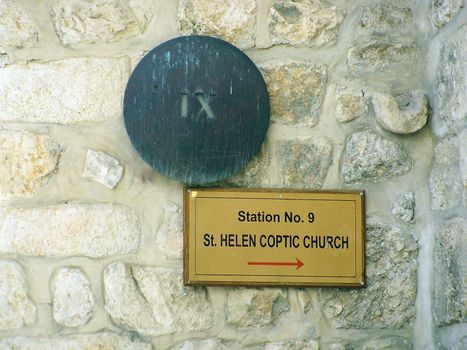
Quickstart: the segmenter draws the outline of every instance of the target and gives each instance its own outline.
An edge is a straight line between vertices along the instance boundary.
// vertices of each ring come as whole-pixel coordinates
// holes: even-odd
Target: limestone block
[[[20,122],[43,123],[74,124],[95,123],[121,117],[123,91],[127,80],[128,72],[128,60],[124,58],[88,58],[70,58],[58,61],[42,62],[32,62],[22,65],[13,64],[0,69],[0,122]]]
[[[441,51],[440,61],[437,76],[437,86],[434,99],[435,99],[436,112],[433,118],[442,122],[442,131],[457,133],[457,131],[467,128],[467,98],[467,24],[461,27],[455,32],[447,37]]]
[[[463,0],[431,0],[431,14],[430,16],[433,23],[437,28],[441,28],[449,22],[450,22],[453,17],[462,9],[463,5]]]
[[[462,323],[467,321],[467,262],[466,258],[467,254],[467,219],[460,217],[455,217],[448,220],[440,227],[436,233],[435,253],[434,294],[434,315],[435,321],[438,326],[444,326],[455,323]]]
[[[132,0],[128,1],[110,0],[97,0],[93,1],[79,0],[50,0],[49,5],[51,19],[58,37],[65,46],[74,47],[78,47],[87,44],[115,42],[127,38],[131,38],[144,32],[151,21],[153,17],[153,8],[152,1],[148,0]]]
[[[204,288],[187,288],[183,286],[181,272],[173,270],[148,266],[132,266],[121,263],[114,263],[106,267],[104,274],[105,309],[116,323],[130,330],[136,331],[141,334],[155,336],[182,332],[198,331],[213,327],[213,311]]]
[[[430,180],[429,184],[431,196],[431,208],[434,210],[448,210],[460,203],[462,197],[463,187],[461,174],[459,168],[459,160],[458,137],[448,137],[439,141],[434,150],[434,157],[432,170],[430,176]]]
[[[78,268],[68,267],[59,270],[53,278],[51,282],[53,302],[53,317],[58,324],[68,327],[76,327],[87,323],[92,318],[92,309],[94,304],[94,300],[89,280],[82,270]]]
[[[27,325],[30,325],[36,321],[36,308],[33,302],[28,298],[27,293],[26,280],[21,267],[15,261],[0,260],[0,330],[11,330],[20,328]]]
[[[366,231],[367,267],[367,288],[358,290],[338,289],[320,289],[320,301],[324,315],[328,318],[332,326],[336,328],[352,328],[363,329],[386,328],[401,328],[412,322],[415,316],[415,304],[417,284],[417,262],[418,248],[413,236],[405,233],[395,227],[382,224],[369,224]]]
[[[304,61],[290,61],[269,61],[259,65],[265,79],[270,97],[271,103],[271,121],[280,123],[308,127],[313,127],[318,123],[321,106],[323,102],[326,90],[327,68],[323,65],[314,65]]]
[[[166,202],[163,208],[164,213],[163,216],[162,223],[157,232],[155,237],[157,249],[163,254],[165,258],[172,259],[181,259],[183,250],[183,214],[180,206],[171,202]]]
[[[287,292],[280,289],[265,289],[244,288],[240,289],[232,289],[228,291],[227,306],[227,323],[231,326],[242,328],[256,328],[271,327],[276,324],[277,320],[282,314],[290,310],[290,306],[287,297]]]
[[[36,194],[38,190],[47,184],[56,172],[62,147],[46,135],[42,135],[21,131],[16,131],[0,130],[0,175],[0,200],[6,200],[14,198],[26,197],[30,197]]]
[[[403,222],[408,223],[415,223],[415,196],[414,192],[406,192],[401,199],[396,202],[392,210],[392,214]]]
[[[326,138],[308,137],[300,137],[300,138],[289,140],[279,140],[277,144],[277,152],[281,183],[282,186],[290,188],[300,188],[317,189],[321,187],[332,162],[332,144]]]
[[[267,343],[259,346],[255,346],[246,348],[248,350],[319,350],[320,348],[318,340],[301,339],[299,340],[292,340],[272,342]]]
[[[414,133],[422,128],[426,124],[428,116],[428,102],[425,93],[419,90],[415,90],[411,92],[410,103],[406,106],[401,108],[395,98],[389,94],[377,93],[372,93],[372,100],[375,112],[376,118],[383,128],[392,132],[402,134]]]
[[[82,334],[48,337],[21,337],[7,338],[0,340],[0,348],[6,350],[14,350],[18,349],[25,350],[46,350],[55,349],[66,350],[89,349],[101,349],[124,350],[152,350],[151,344],[139,341],[134,335],[120,335],[107,331],[98,333],[90,334]]]
[[[270,9],[268,20],[270,33],[273,44],[277,45],[282,44],[299,46],[318,47],[325,47],[335,45],[339,32],[340,26],[344,19],[344,13],[333,6],[329,6],[323,1],[312,1],[308,0],[292,1],[278,1],[276,0]]]
[[[238,173],[232,176],[226,180],[226,184],[233,184],[240,187],[268,187],[269,183],[268,178],[268,170],[271,161],[270,148],[265,142],[260,151],[246,167]]]
[[[352,183],[362,181],[378,181],[382,179],[401,175],[406,173],[411,169],[413,162],[412,158],[402,146],[395,142],[384,138],[369,130],[354,132],[347,142],[342,159],[342,165],[341,174],[345,183]]]
[[[95,181],[110,189],[115,188],[123,174],[123,167],[118,160],[100,151],[88,150],[86,156],[82,177]]]
[[[404,30],[411,26],[413,19],[413,12],[411,8],[407,7],[402,7],[390,4],[391,3],[379,4],[375,6],[364,6],[363,13],[360,23],[361,27],[366,30],[372,30],[378,32],[382,32],[398,30]]]
[[[140,230],[136,216],[133,211],[124,206],[109,204],[81,204],[75,203],[41,207],[23,208],[0,208],[0,253],[33,256],[60,257],[77,256],[84,256],[96,258],[124,254],[136,253],[139,244]]]
[[[19,1],[15,0],[2,0],[0,3],[0,46],[20,48],[28,48],[36,46],[39,39],[39,34],[36,25],[28,14],[24,10]]]
[[[412,66],[418,62],[419,50],[415,44],[409,44],[378,40],[371,40],[371,41],[358,44],[350,48],[347,55],[347,64],[350,70],[367,72],[383,72],[394,71],[397,67],[399,72],[401,68]]]
[[[335,116],[336,120],[341,123],[348,122],[365,115],[368,111],[367,100],[363,91],[355,86],[350,86],[342,84],[338,84],[335,88],[336,105]]]
[[[256,0],[238,0],[234,1],[214,0],[179,0],[178,19],[178,27],[181,34],[188,35],[205,35],[217,37],[229,42],[241,49],[247,49],[255,46],[256,32],[256,19],[258,7]]]

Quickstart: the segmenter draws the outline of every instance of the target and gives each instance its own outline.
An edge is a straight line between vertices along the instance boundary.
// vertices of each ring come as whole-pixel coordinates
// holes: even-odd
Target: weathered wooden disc
[[[134,146],[143,159],[163,175],[190,184],[204,184],[224,179],[246,166],[259,150],[265,138],[269,124],[269,99],[265,83],[259,71],[252,61],[241,51],[223,40],[204,36],[185,36],[173,39],[156,47],[145,56],[133,71],[126,88],[124,99],[124,119],[127,132]]]

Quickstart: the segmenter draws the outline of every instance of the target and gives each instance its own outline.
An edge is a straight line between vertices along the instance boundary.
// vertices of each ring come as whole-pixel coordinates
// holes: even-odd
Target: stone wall
[[[467,14],[463,0],[99,0],[0,0],[0,349],[8,349],[314,349],[467,349],[467,190]],[[367,190],[367,288],[362,290],[311,288],[185,288],[182,284],[182,184],[167,180],[149,168],[134,151],[125,132],[122,116],[122,97],[129,74],[145,52],[171,37],[192,33],[222,37],[244,50],[262,70],[271,96],[272,122],[264,148],[247,169],[222,183],[226,186]]]

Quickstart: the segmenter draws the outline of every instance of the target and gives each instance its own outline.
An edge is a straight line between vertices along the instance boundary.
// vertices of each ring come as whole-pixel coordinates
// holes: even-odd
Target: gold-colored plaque
[[[282,190],[211,189],[191,188],[184,191],[184,281],[186,285],[324,286],[361,287],[365,285],[364,214],[364,191],[338,192],[321,192]]]

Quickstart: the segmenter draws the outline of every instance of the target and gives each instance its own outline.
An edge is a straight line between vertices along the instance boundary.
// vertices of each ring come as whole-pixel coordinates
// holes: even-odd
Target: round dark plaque
[[[124,119],[127,132],[134,146],[143,159],[155,169],[167,177],[191,184],[199,184],[208,183],[224,179],[246,166],[259,150],[264,140],[269,124],[269,99],[265,83],[259,71],[251,60],[241,51],[223,40],[202,36],[185,36],[173,39],[158,46],[148,53],[135,68],[127,85],[124,98]]]

